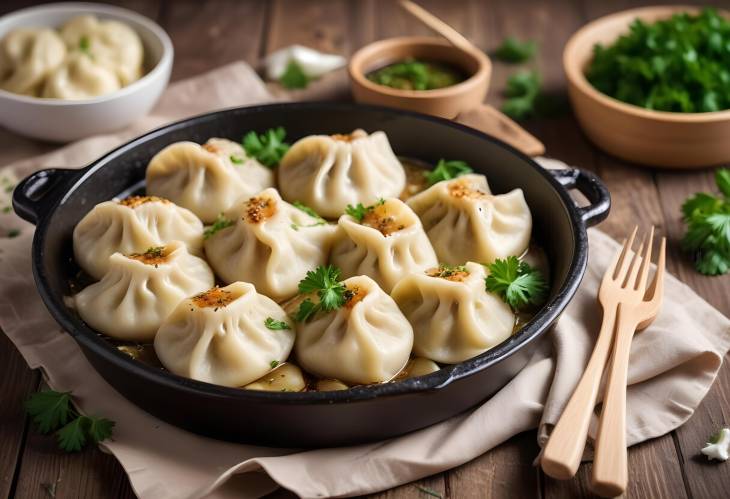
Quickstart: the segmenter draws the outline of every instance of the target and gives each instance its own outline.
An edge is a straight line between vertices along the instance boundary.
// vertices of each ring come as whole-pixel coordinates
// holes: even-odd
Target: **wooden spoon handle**
[[[530,156],[542,155],[545,151],[544,145],[535,137],[510,118],[492,106],[486,104],[482,104],[477,107],[461,113],[456,117],[455,121],[494,136]]]
[[[419,5],[409,0],[401,0],[400,5],[406,10],[434,31],[448,40],[451,44],[460,49],[467,52],[475,51],[479,50],[466,38],[453,28],[440,19],[435,16]]]
[[[611,345],[615,322],[616,308],[612,307],[604,310],[602,325],[593,351],[587,366],[578,384],[555,427],[543,451],[541,465],[545,473],[554,478],[564,480],[573,477],[578,469],[585,445],[590,421],[596,402],[597,395]]]
[[[637,323],[626,309],[619,305],[617,316],[617,325],[611,363],[607,375],[607,387],[599,422],[594,460],[592,471],[591,488],[596,494],[606,497],[619,496],[625,491],[628,481],[626,434],[626,399],[627,377],[631,342],[636,328]]]

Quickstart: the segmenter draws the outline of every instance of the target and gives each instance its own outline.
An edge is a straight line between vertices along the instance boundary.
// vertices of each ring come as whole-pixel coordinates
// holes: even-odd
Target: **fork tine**
[[[632,248],[633,244],[638,228],[638,226],[635,226],[630,236],[626,242],[625,242],[621,253],[619,259],[613,272],[613,280],[622,280],[628,270],[628,263],[627,259],[628,251]]]
[[[641,255],[643,251],[645,241],[642,240],[638,248],[634,253],[630,263],[629,270],[626,276],[622,282],[622,288],[631,287],[633,288],[634,282],[638,273],[642,260]]]
[[[634,287],[635,290],[645,290],[649,271],[652,252],[654,233],[655,230],[653,224],[651,227],[649,236],[638,277],[635,282]]]
[[[642,330],[648,327],[653,321],[661,306],[663,298],[664,279],[665,273],[666,245],[666,238],[664,237],[660,241],[659,257],[656,266],[656,270],[651,284],[644,294],[644,304],[647,310],[654,312],[650,317],[642,322],[637,326],[637,330]]]

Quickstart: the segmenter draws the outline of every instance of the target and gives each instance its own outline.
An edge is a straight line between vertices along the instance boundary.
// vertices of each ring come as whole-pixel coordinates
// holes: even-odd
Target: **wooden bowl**
[[[698,7],[680,6],[657,6],[628,10],[600,18],[583,27],[570,38],[563,52],[563,66],[567,77],[569,94],[575,114],[584,131],[593,142],[606,152],[627,160],[653,166],[674,168],[705,167],[730,161],[730,110],[702,113],[678,113],[649,110],[619,101],[600,92],[591,85],[586,78],[584,72],[593,55],[593,48],[596,43],[610,44],[623,34],[628,33],[630,23],[637,18],[650,22],[668,18],[679,12],[697,13]],[[722,16],[728,16],[727,12],[721,11]]]
[[[360,49],[352,56],[348,68],[355,101],[410,110],[451,119],[460,113],[477,107],[482,103],[487,93],[491,72],[491,62],[485,54],[479,51],[465,51],[455,48],[446,41],[439,38],[427,37],[399,37],[374,42]],[[399,90],[372,82],[366,76],[369,72],[408,58],[413,58],[446,63],[460,68],[470,77],[461,83],[440,89],[420,91],[416,90]]]

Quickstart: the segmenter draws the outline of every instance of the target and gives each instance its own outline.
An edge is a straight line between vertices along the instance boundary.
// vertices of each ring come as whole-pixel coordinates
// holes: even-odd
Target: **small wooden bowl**
[[[477,107],[483,102],[488,89],[491,72],[491,62],[485,54],[479,51],[465,51],[455,48],[446,41],[439,38],[427,37],[399,37],[374,42],[358,50],[352,57],[348,67],[355,101],[410,110],[451,119],[460,113]],[[412,90],[401,90],[377,84],[369,80],[366,75],[372,71],[407,58],[413,58],[446,63],[460,68],[470,77],[461,83],[440,89],[422,91]]]
[[[657,6],[629,10],[606,16],[587,24],[571,37],[563,51],[563,65],[568,80],[569,94],[575,114],[584,131],[594,143],[609,153],[627,160],[653,166],[674,168],[705,167],[730,161],[730,110],[702,113],[678,113],[649,110],[619,101],[600,92],[591,85],[586,78],[584,72],[593,55],[593,48],[596,43],[607,45],[629,31],[629,24],[637,18],[650,22],[668,18],[679,12],[698,13],[698,7],[680,6]],[[728,16],[728,12],[720,11],[723,16]]]

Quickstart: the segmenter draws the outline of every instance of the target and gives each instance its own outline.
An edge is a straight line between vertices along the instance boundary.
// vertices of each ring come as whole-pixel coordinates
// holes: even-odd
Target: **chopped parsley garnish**
[[[324,225],[328,222],[311,208],[298,201],[294,201],[292,204],[296,208],[317,220],[315,223],[308,225],[303,227],[312,227]],[[298,230],[301,226],[295,224],[291,224],[291,226],[294,230]]]
[[[286,131],[282,126],[277,128],[268,130],[263,134],[259,135],[254,131],[247,132],[242,141],[244,149],[249,157],[253,157],[267,167],[272,168],[276,166],[289,149],[289,144],[285,143]]]
[[[264,322],[266,327],[271,330],[290,330],[291,328],[287,322],[283,321],[278,321],[271,317],[267,317]]]
[[[354,218],[360,223],[368,213],[374,210],[377,206],[381,206],[385,203],[385,199],[381,198],[374,204],[369,206],[364,206],[361,202],[354,206],[349,204],[346,206],[345,213],[350,216]]]
[[[669,18],[650,23],[637,19],[631,23],[629,31],[608,46],[594,45],[593,57],[586,71],[586,77],[595,88],[605,94],[624,102],[649,109],[672,112],[712,112],[730,108],[730,74],[727,69],[730,58],[730,21],[708,7],[698,14],[678,13]]]
[[[244,163],[244,159],[238,156],[232,155],[230,155],[229,158],[231,162],[231,163],[239,165]]]
[[[207,239],[215,234],[219,231],[231,226],[235,223],[233,221],[228,219],[221,213],[216,219],[214,223],[209,227],[205,229],[204,234],[204,239]]]
[[[301,89],[306,88],[311,80],[304,72],[301,66],[296,62],[292,60],[287,65],[284,72],[280,78],[279,81],[282,86],[288,89]]]
[[[536,306],[541,305],[547,299],[548,285],[541,272],[533,268],[528,264],[519,260],[514,256],[510,256],[505,259],[498,259],[493,263],[486,266],[490,272],[485,281],[486,290],[498,295],[516,311],[529,305]]]
[[[81,36],[79,40],[79,50],[87,55],[91,55],[90,48],[91,43],[90,42],[89,38],[86,36]]]
[[[114,422],[104,418],[81,415],[71,406],[71,392],[59,392],[51,390],[34,393],[26,402],[25,406],[28,413],[41,432],[45,434],[56,431],[59,447],[66,452],[73,452],[81,450],[89,440],[98,443],[110,437],[113,430]]]
[[[144,254],[144,256],[152,258],[162,258],[164,255],[165,246],[159,246],[157,247],[151,247],[146,250]]]
[[[317,267],[314,271],[309,271],[306,276],[299,284],[298,288],[300,294],[306,294],[315,293],[319,301],[315,304],[311,298],[306,298],[300,305],[298,310],[295,315],[295,320],[298,322],[308,321],[319,311],[329,312],[338,309],[344,305],[346,301],[345,293],[346,289],[343,283],[339,281],[341,272],[339,268],[331,265]]]
[[[506,37],[503,41],[499,48],[497,48],[494,54],[496,58],[504,62],[515,63],[521,63],[526,61],[533,57],[536,52],[537,48],[536,42],[528,40],[523,42],[514,37]]]
[[[442,263],[434,272],[429,273],[430,276],[435,277],[444,278],[448,278],[460,273],[469,273],[465,265],[450,265]]]
[[[277,367],[280,363],[278,360],[272,360],[270,363],[270,367],[273,369]],[[285,391],[285,388],[284,390],[281,391]]]
[[[730,169],[718,169],[715,176],[716,183],[720,191],[720,196],[704,193],[698,193],[686,200],[682,206],[683,221],[687,224],[688,229],[682,240],[682,248],[692,256],[696,270],[704,275],[721,275],[730,271]]]
[[[423,173],[428,184],[433,185],[444,180],[450,180],[465,174],[472,173],[473,170],[466,162],[458,160],[450,160],[440,159],[434,169]]]
[[[7,232],[7,237],[9,238],[13,238],[18,237],[21,233],[22,232],[18,229],[12,229]]]

